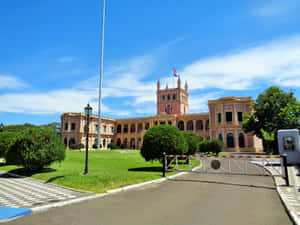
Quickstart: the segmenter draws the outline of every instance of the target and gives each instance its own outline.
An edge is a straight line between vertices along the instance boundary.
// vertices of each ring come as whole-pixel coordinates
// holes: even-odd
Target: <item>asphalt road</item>
[[[188,174],[159,184],[148,185],[141,188],[134,189],[96,199],[83,202],[64,207],[51,209],[45,212],[29,215],[3,224],[16,225],[115,225],[119,224],[126,225],[194,225],[198,224],[205,225],[279,225],[287,225],[292,224],[281,202],[277,193],[271,177],[231,175]]]

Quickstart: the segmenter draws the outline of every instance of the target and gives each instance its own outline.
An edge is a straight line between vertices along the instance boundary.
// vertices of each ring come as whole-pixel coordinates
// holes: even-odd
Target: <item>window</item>
[[[228,133],[230,134],[227,134],[227,147],[230,148],[234,148],[234,137],[232,133]]]
[[[284,137],[282,138],[283,142],[283,146],[284,150],[287,150],[294,151],[296,146],[295,143],[295,137],[291,136],[286,136],[288,137]]]
[[[68,123],[65,123],[65,130],[68,130]]]
[[[222,117],[221,119],[222,114],[220,113],[218,113],[218,122],[221,123],[222,121]]]
[[[240,148],[244,148],[245,146],[244,136],[241,132],[239,135],[239,146]]]
[[[232,122],[232,112],[226,112],[226,121],[228,122]]]
[[[111,133],[114,133],[114,127],[111,127]]]
[[[170,95],[168,95],[168,100],[170,100]]]
[[[64,139],[64,144],[67,148],[68,141],[66,137]]]
[[[238,112],[238,121],[242,122],[243,120],[243,116],[242,112]]]
[[[165,100],[165,96],[163,94],[162,98],[163,102]]]
[[[223,137],[222,134],[219,134],[219,137],[218,137],[220,141],[223,141]]]
[[[168,124],[171,125],[172,125],[172,121],[168,121]]]
[[[106,132],[106,125],[104,125],[103,128],[104,132]]]
[[[158,122],[156,121],[155,120],[154,125],[158,125]]]
[[[165,121],[160,121],[160,124],[165,124]]]
[[[103,139],[103,148],[106,148],[106,139]]]
[[[184,121],[180,121],[179,120],[178,125],[179,130],[182,130],[183,132],[184,128]]]
[[[176,100],[176,94],[173,94],[173,100]]]
[[[150,126],[149,123],[146,123],[145,128],[145,130],[149,129]]]
[[[128,126],[129,125],[125,124],[123,129],[123,133],[128,133]]]
[[[76,125],[77,124],[73,123],[71,125],[71,130],[75,130],[76,129]]]
[[[119,123],[119,125],[117,125],[117,133],[121,133],[122,129],[122,127]]]
[[[98,131],[98,125],[95,125],[95,131]]]

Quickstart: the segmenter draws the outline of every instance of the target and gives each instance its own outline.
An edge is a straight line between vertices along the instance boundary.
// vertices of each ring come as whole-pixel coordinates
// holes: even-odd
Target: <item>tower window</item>
[[[168,95],[168,100],[170,100],[170,95]]]
[[[163,94],[162,98],[163,102],[165,100],[165,96]]]
[[[173,94],[173,100],[177,99],[176,98],[176,94]]]
[[[76,128],[76,124],[75,123],[71,123],[71,130],[75,130]]]

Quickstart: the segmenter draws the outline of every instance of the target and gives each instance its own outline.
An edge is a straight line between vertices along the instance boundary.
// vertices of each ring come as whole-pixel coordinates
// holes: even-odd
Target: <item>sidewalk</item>
[[[290,186],[286,186],[285,180],[279,175],[278,176],[278,172],[279,170],[281,175],[282,171],[279,165],[278,164],[278,168],[275,169],[270,166],[267,166],[267,170],[269,170],[272,174],[273,175],[276,186],[276,188],[288,212],[292,218],[294,222],[298,225],[300,225],[300,170],[299,166],[289,166],[288,169],[289,180]]]

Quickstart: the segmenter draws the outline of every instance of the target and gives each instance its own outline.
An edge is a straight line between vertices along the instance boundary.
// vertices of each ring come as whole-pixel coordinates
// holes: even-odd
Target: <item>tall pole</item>
[[[86,115],[87,119],[86,132],[86,155],[85,166],[84,175],[87,175],[88,173],[88,155],[89,139],[89,118],[90,120],[89,115],[90,117],[89,112],[87,116]]]
[[[103,67],[103,63],[104,45],[104,33],[105,15],[105,0],[103,0],[103,9],[102,26],[102,31],[101,48],[101,55],[100,70],[100,74],[99,91],[99,95],[98,112],[98,134],[97,149],[100,149],[101,133],[101,108],[102,98],[101,100],[102,82]]]

